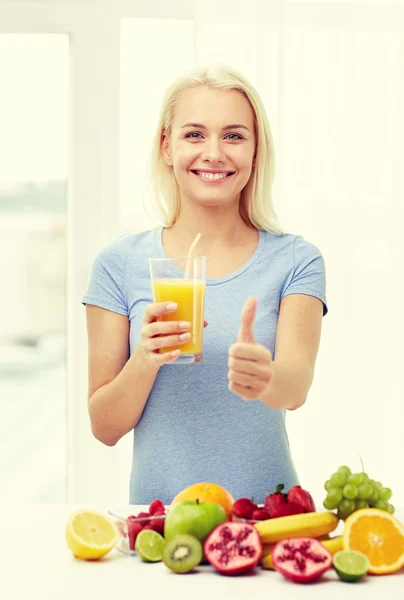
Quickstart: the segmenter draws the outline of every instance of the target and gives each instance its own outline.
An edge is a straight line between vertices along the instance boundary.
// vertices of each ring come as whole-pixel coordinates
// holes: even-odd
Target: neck
[[[221,208],[221,207],[192,206],[192,210],[185,202],[181,208],[181,212],[178,219],[174,225],[168,228],[178,241],[185,247],[190,246],[197,233],[201,233],[201,238],[198,244],[198,252],[202,252],[204,248],[207,249],[233,243],[238,240],[241,240],[247,233],[251,234],[254,228],[246,224],[241,217],[238,209],[238,205],[230,207]]]

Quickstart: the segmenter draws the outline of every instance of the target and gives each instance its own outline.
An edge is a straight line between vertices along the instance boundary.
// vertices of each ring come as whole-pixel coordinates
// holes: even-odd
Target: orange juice
[[[181,354],[186,354],[201,355],[202,349],[204,322],[205,280],[168,278],[153,280],[152,285],[154,302],[173,302],[178,304],[178,309],[174,312],[163,316],[160,320],[169,321],[187,321],[191,323],[191,327],[189,331],[191,335],[190,341],[179,346]],[[167,352],[172,351],[175,347],[162,348],[160,352]]]

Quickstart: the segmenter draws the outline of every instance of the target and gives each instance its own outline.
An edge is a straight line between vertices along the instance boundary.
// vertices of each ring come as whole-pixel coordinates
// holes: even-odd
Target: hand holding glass
[[[203,332],[204,326],[204,312],[206,281],[206,257],[186,257],[154,259],[149,259],[153,297],[154,303],[176,303],[178,308],[169,314],[160,314],[158,321],[175,321],[192,323],[189,332],[191,336],[189,341],[179,346],[161,347],[158,352],[164,353],[171,352],[177,348],[181,351],[178,359],[170,364],[196,363],[202,359]]]

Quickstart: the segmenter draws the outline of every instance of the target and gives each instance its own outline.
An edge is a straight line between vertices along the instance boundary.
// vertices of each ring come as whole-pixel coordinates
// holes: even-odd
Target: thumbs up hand
[[[273,364],[271,352],[264,346],[255,341],[253,329],[257,308],[257,298],[249,297],[244,306],[241,315],[241,322],[237,338],[237,342],[229,348],[228,373],[229,386],[227,388],[245,400],[260,399],[265,393],[271,381],[273,374]]]

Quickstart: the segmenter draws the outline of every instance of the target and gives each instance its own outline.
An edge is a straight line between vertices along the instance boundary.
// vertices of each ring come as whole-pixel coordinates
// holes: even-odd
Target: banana
[[[292,515],[260,521],[255,525],[263,544],[271,544],[289,537],[312,537],[316,538],[327,535],[337,527],[339,519],[334,513],[328,511],[324,512],[316,512]]]
[[[343,549],[342,536],[336,536],[328,539],[320,540],[323,546],[333,555],[338,551]],[[263,547],[263,553],[261,559],[261,564],[263,568],[268,569],[274,569],[272,558],[272,550],[276,544],[264,544]]]
[[[341,535],[339,536],[332,537],[328,540],[321,541],[324,547],[328,549],[331,554],[333,555],[337,552],[343,549],[343,536]]]

